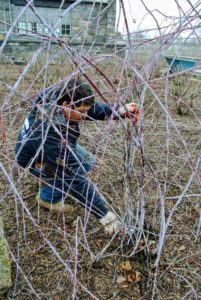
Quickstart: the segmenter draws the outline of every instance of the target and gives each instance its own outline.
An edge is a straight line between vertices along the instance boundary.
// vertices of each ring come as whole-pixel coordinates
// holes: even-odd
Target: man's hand
[[[121,224],[117,217],[113,212],[109,211],[108,211],[106,215],[99,220],[100,222],[103,226],[104,230],[106,234],[111,235],[121,231]]]
[[[139,120],[140,111],[136,103],[133,102],[133,103],[126,104],[119,107],[117,111],[121,117],[126,118],[134,118],[134,123],[137,124]]]

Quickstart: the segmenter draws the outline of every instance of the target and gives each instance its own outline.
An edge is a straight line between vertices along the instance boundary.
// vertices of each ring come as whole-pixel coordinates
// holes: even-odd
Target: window
[[[17,27],[18,29],[18,33],[21,34],[26,34],[26,22],[18,22]]]
[[[28,22],[27,25],[27,33],[29,34],[33,34],[37,32],[38,31],[37,28],[37,23],[36,22],[32,23]]]
[[[37,23],[37,32],[42,33],[43,33],[44,29],[44,28],[43,24],[39,23]]]
[[[35,23],[31,23],[31,31],[33,32],[37,32],[37,23],[33,22]]]
[[[70,35],[70,24],[62,24],[61,27],[61,35]]]

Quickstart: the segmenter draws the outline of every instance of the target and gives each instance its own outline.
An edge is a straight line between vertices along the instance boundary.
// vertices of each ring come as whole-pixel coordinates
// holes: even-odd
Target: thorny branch
[[[120,34],[119,29],[99,46],[96,42],[102,22],[115,4],[114,0],[108,2],[101,6],[94,0],[90,14],[79,30],[67,40],[62,38],[57,31],[66,16],[76,11],[85,1],[77,0],[64,9],[65,1],[60,1],[60,12],[53,24],[49,24],[33,1],[28,1],[10,25],[6,20],[0,22],[9,27],[0,48],[2,62],[1,67],[0,90],[1,95],[0,124],[1,141],[0,146],[1,163],[0,203],[7,236],[7,245],[14,266],[13,271],[16,279],[8,299],[12,299],[25,288],[26,297],[30,293],[34,299],[48,299],[50,294],[65,296],[66,291],[75,299],[116,299],[121,296],[120,289],[125,289],[127,299],[131,299],[140,287],[139,297],[149,296],[154,300],[156,296],[160,299],[167,299],[167,294],[173,287],[172,300],[177,293],[182,300],[191,296],[198,300],[200,295],[197,270],[200,266],[199,259],[193,260],[194,253],[198,258],[201,223],[200,199],[201,195],[200,162],[201,139],[200,135],[201,119],[200,98],[201,84],[199,75],[200,61],[200,2],[185,0],[185,6],[176,0],[177,14],[173,15],[150,5],[147,0],[139,1],[144,10],[144,14],[134,27],[130,26],[130,13],[127,9],[128,1],[119,0],[117,4],[121,16],[117,15],[118,25],[124,24],[124,31]],[[118,215],[125,230],[120,235],[116,235],[111,238],[104,236],[95,219],[73,199],[77,212],[72,216],[55,217],[36,206],[33,195],[37,193],[38,181],[25,170],[17,166],[13,155],[18,131],[35,97],[48,87],[55,88],[61,83],[65,85],[68,80],[74,77],[83,77],[93,89],[95,98],[110,105],[113,109],[115,117],[117,107],[135,101],[140,109],[140,119],[137,126],[133,124],[133,120],[123,119],[116,120],[110,119],[105,122],[87,122],[82,124],[82,144],[96,156],[97,165],[89,176],[96,189],[103,192],[107,205]],[[27,39],[31,36],[40,41],[36,49],[30,53],[15,53],[14,60],[6,49],[13,36],[17,37],[18,24],[30,11],[37,22],[46,29],[43,33],[27,30],[24,35]],[[26,271],[26,257],[30,258],[29,265],[40,263],[43,267],[43,250],[47,257],[52,278],[47,279],[53,288],[47,289],[44,283],[44,292],[37,283],[38,268]],[[197,58],[197,65],[186,69],[171,70],[164,60],[167,55],[191,60]],[[87,46],[87,37],[90,30],[95,32],[92,42]],[[144,26],[147,16],[153,21],[148,25]],[[107,277],[110,289],[103,287]],[[23,60],[23,66],[17,65],[18,60]],[[175,77],[181,86],[175,86]],[[134,11],[133,20],[139,17]],[[94,11],[98,6],[100,10],[94,15]],[[79,38],[80,47],[74,42]],[[98,265],[99,275],[94,271]],[[176,277],[177,283],[171,283]],[[44,114],[44,118],[52,118]],[[113,286],[117,287],[118,293]]]

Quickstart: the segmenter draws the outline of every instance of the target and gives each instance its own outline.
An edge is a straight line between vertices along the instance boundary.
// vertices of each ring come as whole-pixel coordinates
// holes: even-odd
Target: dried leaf
[[[128,274],[127,279],[128,282],[131,283],[133,282],[136,283],[140,282],[141,278],[141,273],[137,271],[133,272],[135,273]]]
[[[142,249],[144,248],[145,244],[145,240],[143,239],[141,239],[139,243],[139,248]]]
[[[128,271],[132,269],[132,267],[129,261],[124,261],[120,263],[120,267],[124,270]]]
[[[126,278],[122,276],[121,276],[117,277],[117,278],[116,282],[120,284],[126,281]]]
[[[128,274],[127,279],[128,282],[131,283],[133,282],[133,279],[131,274]]]
[[[141,279],[141,273],[137,271],[135,271],[135,281],[136,283],[140,281]]]
[[[111,259],[108,259],[108,264],[109,266],[113,266],[113,263]]]
[[[129,287],[128,284],[123,284],[125,285],[121,285],[121,288],[128,288]]]
[[[97,246],[101,246],[102,240],[101,239],[97,239],[96,241],[95,239],[95,243]]]
[[[36,251],[31,254],[36,257],[41,257],[42,255],[38,252]]]
[[[55,300],[61,300],[62,298],[58,295],[56,295],[54,299]]]
[[[182,251],[186,249],[184,245],[183,245],[177,249],[180,251]]]
[[[201,208],[199,207],[195,207],[195,211],[196,213],[201,214]]]

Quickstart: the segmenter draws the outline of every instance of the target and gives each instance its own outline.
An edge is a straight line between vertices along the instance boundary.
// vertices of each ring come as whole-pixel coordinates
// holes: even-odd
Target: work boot
[[[62,201],[55,203],[50,203],[45,201],[41,199],[39,195],[37,193],[36,198],[36,200],[40,206],[44,207],[52,211],[52,212],[56,212],[58,213],[62,212],[70,214],[73,213],[74,209],[72,206],[66,203],[60,202]]]

